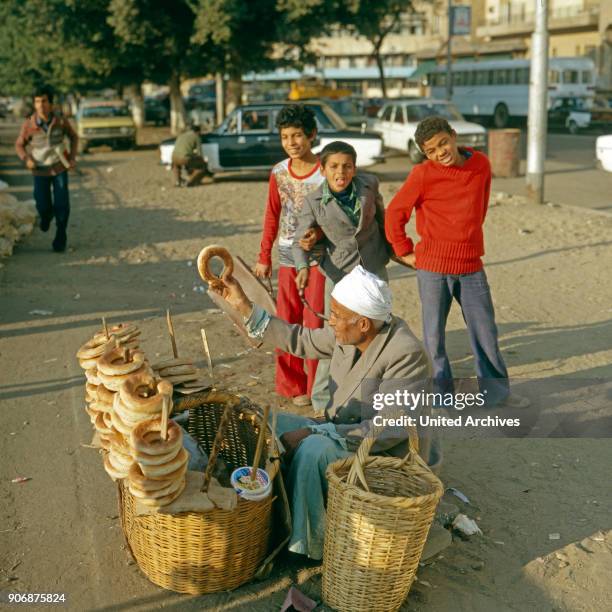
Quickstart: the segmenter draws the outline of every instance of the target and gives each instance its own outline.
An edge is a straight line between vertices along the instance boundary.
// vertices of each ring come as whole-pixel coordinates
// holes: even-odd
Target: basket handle
[[[381,426],[371,428],[359,447],[348,474],[347,480],[348,484],[354,485],[358,478],[364,489],[369,492],[369,488],[365,476],[364,469],[371,449],[378,437],[382,435],[386,428]],[[419,446],[418,435],[415,427],[407,426],[408,436],[408,452],[402,460],[400,465],[404,465],[413,453],[418,454]]]
[[[206,493],[208,490],[218,455],[232,411],[234,407],[234,403],[228,402],[225,406],[213,444],[204,476],[201,492]]]

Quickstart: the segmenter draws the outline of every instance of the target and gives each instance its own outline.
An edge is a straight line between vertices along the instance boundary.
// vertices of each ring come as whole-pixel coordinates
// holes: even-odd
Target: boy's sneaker
[[[311,401],[309,396],[307,395],[298,395],[300,396],[295,396],[292,398],[292,402],[294,406],[301,407],[311,406]]]

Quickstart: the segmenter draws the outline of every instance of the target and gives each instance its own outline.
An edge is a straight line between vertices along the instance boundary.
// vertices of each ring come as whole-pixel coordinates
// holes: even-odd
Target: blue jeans
[[[47,228],[54,216],[56,221],[56,239],[65,242],[66,236],[66,232],[70,211],[69,193],[68,184],[68,172],[63,172],[55,176],[34,176],[34,198],[36,203],[36,207],[41,220],[41,226]],[[53,198],[51,192],[53,189]]]
[[[422,308],[423,332],[424,344],[432,363],[433,371],[433,384],[436,392],[445,393],[453,391],[453,381],[451,369],[445,346],[445,328],[453,297],[461,307],[475,361],[475,365],[480,391],[487,394],[487,405],[494,405],[507,397],[509,392],[508,373],[498,346],[498,336],[490,290],[484,270],[470,274],[446,275],[417,269],[418,284]]]

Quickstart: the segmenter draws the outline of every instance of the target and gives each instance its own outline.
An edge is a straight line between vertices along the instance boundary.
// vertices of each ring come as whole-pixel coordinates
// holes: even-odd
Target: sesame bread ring
[[[233,260],[228,250],[221,246],[217,245],[211,245],[202,249],[198,256],[197,263],[199,273],[201,277],[213,287],[222,287],[223,285],[221,278],[213,274],[209,267],[210,260],[214,257],[218,257],[222,259],[224,264],[224,268],[223,272],[231,276],[234,269]]]
[[[97,431],[102,434],[109,434],[113,432],[109,427],[107,427],[104,421],[104,413],[98,412],[95,419],[94,426]]]
[[[130,376],[135,373],[138,374],[150,373],[151,371],[147,363],[145,361],[139,369],[134,372],[131,372],[127,374],[117,375],[108,375],[98,371],[98,378],[103,385],[108,389],[112,391],[119,391],[121,384]]]
[[[88,396],[92,396],[93,399],[97,399],[97,390],[98,386],[90,384],[91,383],[86,383],[86,393]]]
[[[164,455],[175,449],[182,446],[182,429],[173,420],[168,420],[167,437],[166,441],[161,439],[161,417],[145,420],[136,426],[131,433],[130,442],[131,447],[137,452],[144,453],[148,455]],[[153,438],[147,437],[146,440],[144,436],[152,431],[158,434]]]
[[[173,460],[161,465],[145,465],[141,463],[140,466],[143,474],[148,478],[162,476],[166,476],[180,468],[183,464],[187,462],[189,458],[188,452],[183,448],[181,448],[179,453]]]
[[[125,455],[131,456],[131,451],[128,443],[124,436],[118,432],[117,433],[109,434],[107,437],[114,450],[115,450]]]
[[[163,498],[176,492],[184,483],[184,479],[179,479],[165,484],[167,485],[164,488],[156,490],[143,491],[137,487],[129,480],[129,489],[133,496],[143,499],[145,498],[152,499]]]
[[[111,414],[108,412],[100,411],[102,415],[103,422],[106,428],[111,432],[112,432],[113,428],[113,426],[111,418]]]
[[[159,466],[171,462],[178,454],[183,446],[178,446],[178,447],[162,455],[152,455],[133,450],[132,449],[132,454],[137,462],[142,466]]]
[[[139,369],[145,361],[145,357],[143,352],[138,350],[134,351],[120,347],[116,347],[106,351],[98,360],[98,372],[110,376],[124,375],[131,373]]]
[[[181,484],[180,488],[176,492],[161,498],[140,498],[139,500],[141,503],[150,507],[159,508],[168,505],[180,496],[186,486],[186,482],[183,478],[180,482]]]
[[[101,344],[105,343],[113,336],[119,339],[129,336],[133,336],[134,333],[139,332],[137,327],[132,324],[120,323],[108,327],[108,339],[103,329],[95,333],[91,341],[92,343]]]
[[[108,404],[97,399],[90,403],[90,406],[95,409],[102,412],[108,413],[112,413],[113,409],[113,405],[112,404]]]
[[[97,368],[95,367],[85,371],[85,375],[88,383],[89,383],[96,386],[101,384],[101,381],[98,375]]]
[[[124,477],[126,477],[131,467],[134,462],[133,458],[129,455],[123,455],[115,451],[111,445],[109,452],[109,460],[111,464],[115,469],[120,470],[124,473]]]
[[[111,420],[114,428],[120,433],[125,436],[129,438],[131,434],[132,428],[123,422],[123,421],[117,414],[114,410],[111,414]]]
[[[92,338],[80,347],[76,354],[76,356],[79,360],[96,359],[100,356],[109,348],[113,345],[113,340],[104,338],[102,342],[97,342]]]
[[[110,461],[109,457],[109,453],[105,453],[103,462],[104,464],[104,469],[113,480],[120,480],[126,477],[123,472],[113,467]]]
[[[112,406],[114,399],[115,392],[108,389],[103,385],[99,385],[96,390],[97,396],[98,401],[105,404],[109,404]]]
[[[99,435],[99,439],[100,447],[104,450],[108,451],[110,448],[110,443],[107,436],[105,435]]]
[[[119,389],[119,393],[122,402],[126,409],[139,414],[151,416],[159,414],[162,409],[163,399],[163,395],[172,396],[172,385],[168,383],[157,383],[156,379],[149,373],[141,375],[134,375],[125,380]]]
[[[139,464],[136,462],[131,466],[128,476],[132,484],[139,489],[143,491],[150,491],[158,490],[166,486],[169,482],[177,480],[184,476],[186,473],[188,465],[186,462],[175,471],[163,476],[152,478],[148,478],[143,474]]]
[[[79,363],[80,367],[84,370],[90,369],[96,366],[97,364],[98,357],[94,358],[86,359],[79,359]]]
[[[139,423],[150,419],[152,415],[143,414],[134,412],[127,409],[121,400],[119,394],[116,394],[115,400],[113,406],[113,410],[127,426],[132,428],[139,424]]]

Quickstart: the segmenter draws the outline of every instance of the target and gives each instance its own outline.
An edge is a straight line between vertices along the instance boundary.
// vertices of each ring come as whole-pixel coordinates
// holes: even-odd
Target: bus
[[[452,101],[463,115],[470,118],[492,119],[496,128],[506,127],[511,117],[526,118],[528,113],[530,59],[510,59],[508,60],[457,62],[452,65],[453,85]],[[564,97],[592,98],[595,94],[595,66],[593,60],[585,57],[561,58],[549,58],[548,88],[549,92],[549,107],[555,98]],[[427,74],[432,97],[443,99],[446,95],[446,65],[438,65]]]

